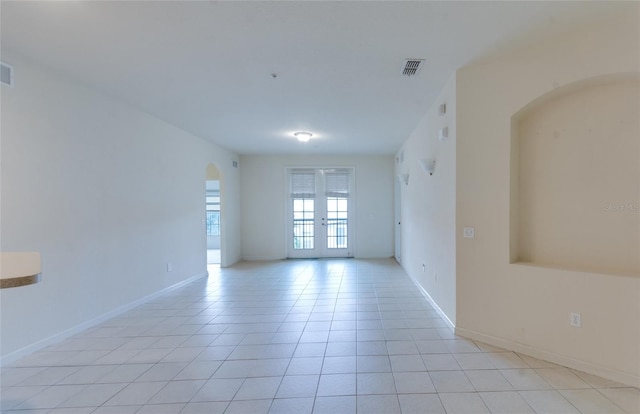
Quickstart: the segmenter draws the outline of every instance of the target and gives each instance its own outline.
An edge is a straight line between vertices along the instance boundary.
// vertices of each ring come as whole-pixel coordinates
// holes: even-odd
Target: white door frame
[[[285,176],[287,192],[285,196],[287,206],[286,211],[287,241],[287,258],[322,258],[353,257],[355,249],[355,236],[354,232],[355,224],[355,168],[351,167],[287,167]],[[291,174],[295,171],[315,171],[315,187],[313,223],[313,248],[294,248],[294,227],[293,212],[294,198],[291,194]],[[337,171],[349,171],[349,194],[347,198],[347,225],[346,248],[328,247],[329,239],[327,233],[330,219],[327,214],[327,195],[325,191],[326,179],[326,174]],[[339,228],[334,225],[334,229]]]
[[[395,180],[394,189],[394,226],[395,230],[394,235],[395,242],[394,255],[397,262],[401,264],[401,256],[402,242],[401,235],[402,231],[401,220],[402,215],[401,208],[402,203],[401,200],[401,185],[398,180]]]

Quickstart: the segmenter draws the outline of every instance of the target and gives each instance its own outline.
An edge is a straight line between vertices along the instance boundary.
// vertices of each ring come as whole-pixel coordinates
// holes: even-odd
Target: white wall
[[[244,155],[240,157],[242,209],[242,258],[248,260],[271,260],[282,259],[287,256],[286,241],[286,203],[288,196],[286,185],[285,171],[287,167],[338,167],[342,166],[355,167],[356,186],[355,191],[355,257],[362,258],[391,257],[393,252],[393,156],[262,156]]]
[[[463,68],[457,73],[457,333],[635,385],[640,387],[640,277],[510,264],[510,157],[511,117],[531,102],[557,88],[590,78],[639,71],[640,49],[638,13],[622,16],[569,33],[509,54],[484,64]],[[572,328],[569,323],[569,312],[581,312],[583,328]],[[462,226],[476,226],[476,239],[462,239]]]
[[[2,87],[1,166],[1,251],[38,251],[42,257],[42,281],[32,286],[1,290],[1,354],[5,362],[47,343],[47,338],[59,338],[119,308],[187,279],[206,273],[204,210],[206,167],[213,162],[221,172],[225,195],[223,202],[226,216],[224,264],[231,264],[240,257],[239,222],[239,172],[232,165],[235,155],[152,117],[3,51],[3,60],[15,66],[15,88]],[[167,272],[167,262],[173,262],[173,272]]]
[[[433,105],[424,116],[396,156],[396,175],[409,173],[409,184],[405,185],[396,180],[401,196],[401,248],[400,261],[407,274],[420,284],[453,324],[456,319],[456,261],[455,257],[456,199],[455,188],[456,176],[456,85],[454,75],[447,83]],[[426,174],[420,165],[420,159],[435,159],[436,165],[433,175]],[[449,132],[448,139],[439,142],[438,131],[446,126]],[[447,112],[443,117],[438,114],[438,105],[446,102]]]

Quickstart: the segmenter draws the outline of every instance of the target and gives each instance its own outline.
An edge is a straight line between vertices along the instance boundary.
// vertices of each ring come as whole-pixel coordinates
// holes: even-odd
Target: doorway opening
[[[207,166],[206,179],[206,195],[205,199],[206,211],[206,236],[207,258],[207,265],[220,265],[221,261],[221,197],[220,174],[218,170],[212,163]]]

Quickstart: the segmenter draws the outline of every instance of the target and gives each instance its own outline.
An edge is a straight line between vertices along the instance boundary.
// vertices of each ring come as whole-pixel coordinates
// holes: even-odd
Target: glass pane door
[[[327,197],[326,201],[327,205],[326,236],[326,244],[328,249],[344,249],[348,248],[348,198]]]
[[[349,199],[352,186],[352,169],[289,169],[288,174],[291,193],[289,197],[288,228],[288,258],[349,257],[353,255],[350,230],[352,220]]]
[[[314,209],[315,199],[293,199],[293,250],[313,250],[315,247],[315,220]]]

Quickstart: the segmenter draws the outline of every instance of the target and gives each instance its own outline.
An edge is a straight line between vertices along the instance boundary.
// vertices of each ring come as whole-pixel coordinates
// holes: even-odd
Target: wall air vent
[[[0,83],[8,86],[13,87],[14,85],[14,68],[11,66],[2,62],[0,62]]]
[[[402,74],[406,76],[411,76],[416,75],[422,66],[424,62],[424,59],[407,59],[405,63],[405,65]]]

